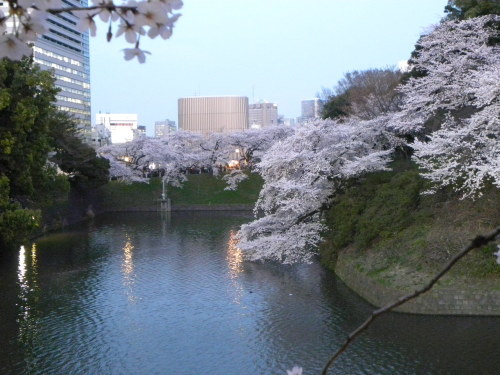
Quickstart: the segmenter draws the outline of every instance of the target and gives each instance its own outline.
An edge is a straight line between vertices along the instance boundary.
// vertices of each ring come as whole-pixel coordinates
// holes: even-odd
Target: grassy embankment
[[[226,184],[218,178],[205,174],[189,175],[188,180],[181,188],[167,187],[167,195],[171,200],[173,205],[253,205],[257,199],[262,185],[262,179],[257,174],[250,174],[249,178],[241,183],[236,191],[225,191]],[[162,190],[161,180],[157,178],[152,178],[149,184],[142,183],[126,184],[113,181],[98,189],[95,196],[96,209],[105,211],[124,210],[145,207],[152,207],[158,204],[157,200],[160,198]]]
[[[327,214],[327,224],[332,229],[320,249],[323,265],[334,270],[337,257],[341,254],[359,271],[385,286],[411,292],[416,285],[422,284],[477,234],[486,233],[500,224],[500,190],[491,186],[480,199],[473,201],[469,199],[460,200],[458,196],[450,191],[429,195],[421,195],[426,189],[426,183],[419,175],[415,167],[407,162],[394,163],[394,171],[369,174],[337,198],[336,203]],[[495,289],[499,289],[500,269],[493,257],[496,246],[493,244],[485,248],[476,250],[460,261],[443,281],[443,285],[456,285],[473,279]]]

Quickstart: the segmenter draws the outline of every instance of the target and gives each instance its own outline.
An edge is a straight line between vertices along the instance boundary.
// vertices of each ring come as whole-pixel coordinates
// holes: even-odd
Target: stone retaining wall
[[[399,307],[394,311],[421,314],[450,315],[471,315],[500,316],[500,289],[484,289],[471,283],[464,289],[436,285],[431,290]],[[370,303],[378,307],[386,305],[395,301],[407,293],[393,289],[380,283],[355,269],[346,258],[340,255],[336,263],[335,272],[346,285]]]

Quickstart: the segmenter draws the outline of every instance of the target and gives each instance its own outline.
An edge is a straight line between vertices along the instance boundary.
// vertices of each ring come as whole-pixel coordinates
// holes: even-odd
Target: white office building
[[[112,114],[108,113],[104,114],[100,113],[96,115],[96,125],[104,125],[106,129],[110,130],[111,136],[111,144],[119,143],[123,143],[128,142],[134,140],[137,134],[138,122],[138,118],[137,114]]]
[[[97,124],[92,127],[91,136],[91,140],[90,145],[96,149],[103,146],[111,144],[111,132],[102,124]]]
[[[278,108],[276,103],[271,103],[263,101],[259,101],[259,102],[249,105],[249,128],[263,128],[278,125]]]
[[[147,138],[146,130],[146,126],[144,125],[138,125],[135,134],[134,139],[143,139]]]
[[[167,119],[163,121],[156,121],[155,124],[155,137],[157,138],[161,138],[168,135],[169,134],[177,131],[177,127],[175,121],[174,121]]]
[[[305,122],[317,118],[321,117],[322,104],[320,98],[310,99],[301,101],[301,116],[299,122]]]

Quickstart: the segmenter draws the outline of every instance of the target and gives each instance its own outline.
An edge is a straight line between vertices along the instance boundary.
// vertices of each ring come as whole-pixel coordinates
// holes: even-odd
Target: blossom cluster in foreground
[[[144,36],[151,38],[160,37],[164,39],[170,38],[175,23],[181,15],[175,12],[182,8],[183,4],[182,0],[145,0],[141,1],[129,0],[121,5],[117,5],[111,0],[92,0],[92,6],[72,6],[62,0],[9,0],[0,10],[0,58],[7,58],[13,60],[19,60],[26,56],[30,56],[32,52],[30,46],[41,35],[46,34],[49,30],[49,19],[63,13],[70,13],[78,18],[76,25],[78,31],[85,32],[89,31],[91,36],[95,36],[97,28],[96,20],[99,19],[103,22],[109,24],[106,37],[109,42],[113,37],[123,36],[127,42],[133,44],[134,48],[127,48],[123,50],[125,59],[130,60],[136,57],[140,63],[144,63],[148,52],[140,49],[140,38]],[[113,34],[113,24],[117,24],[115,34]]]

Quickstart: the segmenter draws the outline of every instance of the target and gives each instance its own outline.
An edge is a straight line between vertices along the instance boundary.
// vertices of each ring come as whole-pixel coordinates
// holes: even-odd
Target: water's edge
[[[485,316],[500,316],[500,290],[485,289],[480,286],[472,285],[465,289],[453,285],[445,287],[436,286],[431,290],[414,300],[408,302],[394,310],[396,312],[429,315]],[[350,289],[366,301],[377,307],[381,307],[395,301],[405,294],[399,290],[383,285],[379,283],[354,267],[340,254],[333,271],[346,285]],[[171,212],[227,211],[252,211],[254,205],[234,204],[224,205],[172,205]],[[160,204],[150,206],[134,207],[122,209],[99,211],[95,214],[99,215],[116,212],[161,212]],[[69,225],[77,224],[92,219],[83,215],[80,219],[67,223]],[[47,233],[40,233],[36,238]]]
[[[489,289],[470,282],[465,288],[455,285],[442,286],[437,284],[433,289],[395,309],[394,311],[406,313],[432,315],[490,316],[500,316],[500,290]],[[347,257],[340,254],[337,260],[334,271],[337,276],[353,291],[374,306],[381,307],[396,301],[407,293],[382,284],[360,271],[349,262]]]

